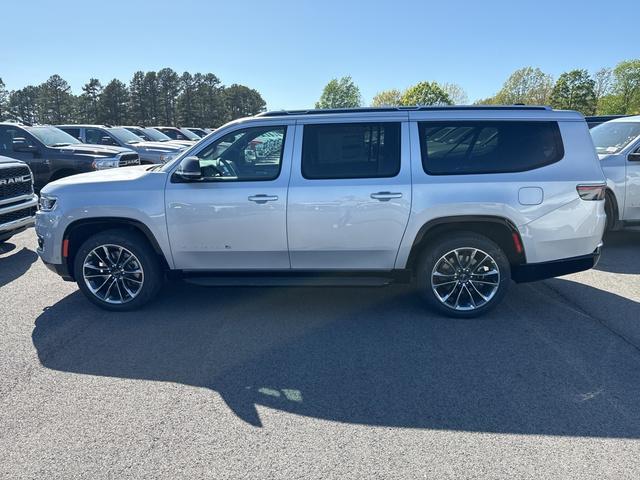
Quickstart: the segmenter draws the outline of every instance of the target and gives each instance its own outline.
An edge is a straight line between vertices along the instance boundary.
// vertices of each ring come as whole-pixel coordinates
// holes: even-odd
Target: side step
[[[216,287],[223,286],[237,286],[260,287],[268,286],[279,287],[306,287],[329,286],[355,286],[372,287],[389,285],[395,281],[390,277],[360,276],[251,276],[198,276],[196,277],[185,277],[184,281],[195,285]]]

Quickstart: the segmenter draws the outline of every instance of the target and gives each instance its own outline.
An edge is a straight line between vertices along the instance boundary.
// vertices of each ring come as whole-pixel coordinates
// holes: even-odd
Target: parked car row
[[[108,125],[33,125],[25,123],[0,122],[0,155],[27,162],[33,173],[35,189],[39,190],[49,182],[71,175],[97,170],[142,164],[150,164],[165,163],[196,143],[201,138],[187,129],[188,138],[184,140],[175,140],[162,133],[159,129],[173,131],[173,127],[116,127]],[[181,132],[186,129],[175,129]]]

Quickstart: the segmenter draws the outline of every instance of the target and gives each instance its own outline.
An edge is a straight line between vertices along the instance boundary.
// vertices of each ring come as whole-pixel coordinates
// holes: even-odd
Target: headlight
[[[57,198],[55,197],[44,194],[42,194],[39,199],[39,204],[41,212],[42,211],[49,211],[53,210],[57,202]]]
[[[110,159],[104,158],[106,159],[98,159],[94,161],[93,161],[92,165],[94,170],[99,170],[106,169],[115,168],[119,166],[119,160],[117,159]]]

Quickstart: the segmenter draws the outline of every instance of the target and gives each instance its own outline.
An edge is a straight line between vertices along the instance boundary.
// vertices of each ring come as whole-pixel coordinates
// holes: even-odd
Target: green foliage
[[[585,115],[594,115],[596,107],[595,81],[591,78],[586,70],[575,69],[560,75],[554,86],[550,96],[550,103],[553,108],[562,109],[576,110],[581,112]]]
[[[346,76],[339,79],[332,79],[324,88],[319,101],[315,103],[315,108],[319,109],[342,108],[353,108],[361,106],[362,102],[360,91],[350,76]]]
[[[257,114],[265,110],[266,104],[258,92],[245,86],[236,84],[233,84],[224,90],[228,112],[231,120],[243,117]]]
[[[398,89],[394,89],[387,90],[381,91],[375,95],[370,106],[375,107],[388,107],[399,106],[402,94]]]
[[[114,79],[104,87],[100,99],[101,123],[105,123],[115,125],[120,125],[128,123],[129,92],[126,85],[118,79]]]
[[[75,115],[74,108],[74,99],[71,93],[71,89],[68,83],[58,75],[54,74],[44,83],[39,87],[39,100],[40,118],[43,123],[65,123],[73,119]]]
[[[30,123],[107,123],[115,125],[129,124],[150,125],[179,125],[216,127],[230,120],[264,111],[266,104],[259,92],[243,85],[234,84],[226,88],[214,74],[184,72],[181,76],[168,67],[156,72],[136,71],[127,85],[117,79],[110,81],[104,88],[98,79],[92,78],[82,88],[82,92],[79,96],[72,95],[70,85],[58,75],[52,75],[43,85],[29,86],[8,93],[0,78],[0,119],[17,116]]]
[[[553,85],[551,76],[542,72],[539,68],[525,67],[513,72],[493,99],[497,104],[525,104],[544,105],[548,104]]]
[[[0,121],[9,114],[7,110],[9,106],[9,94],[5,87],[4,81],[0,77]]]
[[[402,95],[400,101],[401,105],[407,106],[451,105],[453,102],[449,96],[440,86],[437,82],[433,82],[423,81],[407,89]]]
[[[99,80],[92,77],[82,88],[83,93],[78,97],[77,106],[78,104],[77,118],[82,122],[88,123],[101,117],[100,95],[101,95],[103,88]]]
[[[619,99],[620,113],[625,114],[632,114],[640,112],[640,59],[620,62],[613,70],[614,79],[613,92]]]
[[[466,91],[459,85],[455,83],[445,83],[440,85],[442,89],[449,97],[453,104],[458,105],[465,105],[469,103],[469,100]]]

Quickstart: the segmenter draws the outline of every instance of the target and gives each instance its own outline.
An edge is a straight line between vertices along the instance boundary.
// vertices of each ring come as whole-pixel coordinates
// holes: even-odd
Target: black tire
[[[500,247],[485,236],[471,232],[455,232],[438,238],[427,245],[418,261],[416,271],[416,283],[421,295],[432,308],[445,315],[456,318],[471,318],[483,315],[500,303],[507,291],[511,278],[510,263]],[[439,268],[445,266],[451,270],[451,278],[444,279],[453,284],[452,297],[457,295],[455,289],[459,288],[462,293],[457,294],[459,300],[465,304],[459,306],[469,309],[457,309],[438,298],[433,286],[434,270],[438,264]],[[446,260],[441,261],[442,257],[456,251],[469,254],[465,257],[460,259],[456,269],[445,265]],[[467,258],[470,265],[469,272],[478,269],[479,274],[458,273],[465,268]],[[446,297],[448,286],[437,287],[441,297]],[[498,274],[489,274],[488,266],[496,264]],[[483,253],[489,256],[488,260],[483,260]],[[490,299],[485,301],[483,295]],[[476,282],[470,282],[474,277]]]
[[[605,196],[605,206],[606,220],[605,231],[608,232],[616,230],[617,224],[616,212],[615,205],[615,201],[611,193],[607,192]]]
[[[164,273],[159,258],[144,236],[134,231],[115,229],[98,233],[87,239],[79,248],[74,259],[74,276],[80,289],[91,302],[106,310],[115,311],[125,311],[137,309],[152,300],[158,293],[164,282]],[[96,296],[88,286],[83,273],[85,260],[94,249],[104,245],[121,247],[132,253],[135,259],[133,266],[137,261],[143,274],[137,277],[142,279],[141,286],[135,297],[126,300],[126,292],[124,303],[110,303]]]

